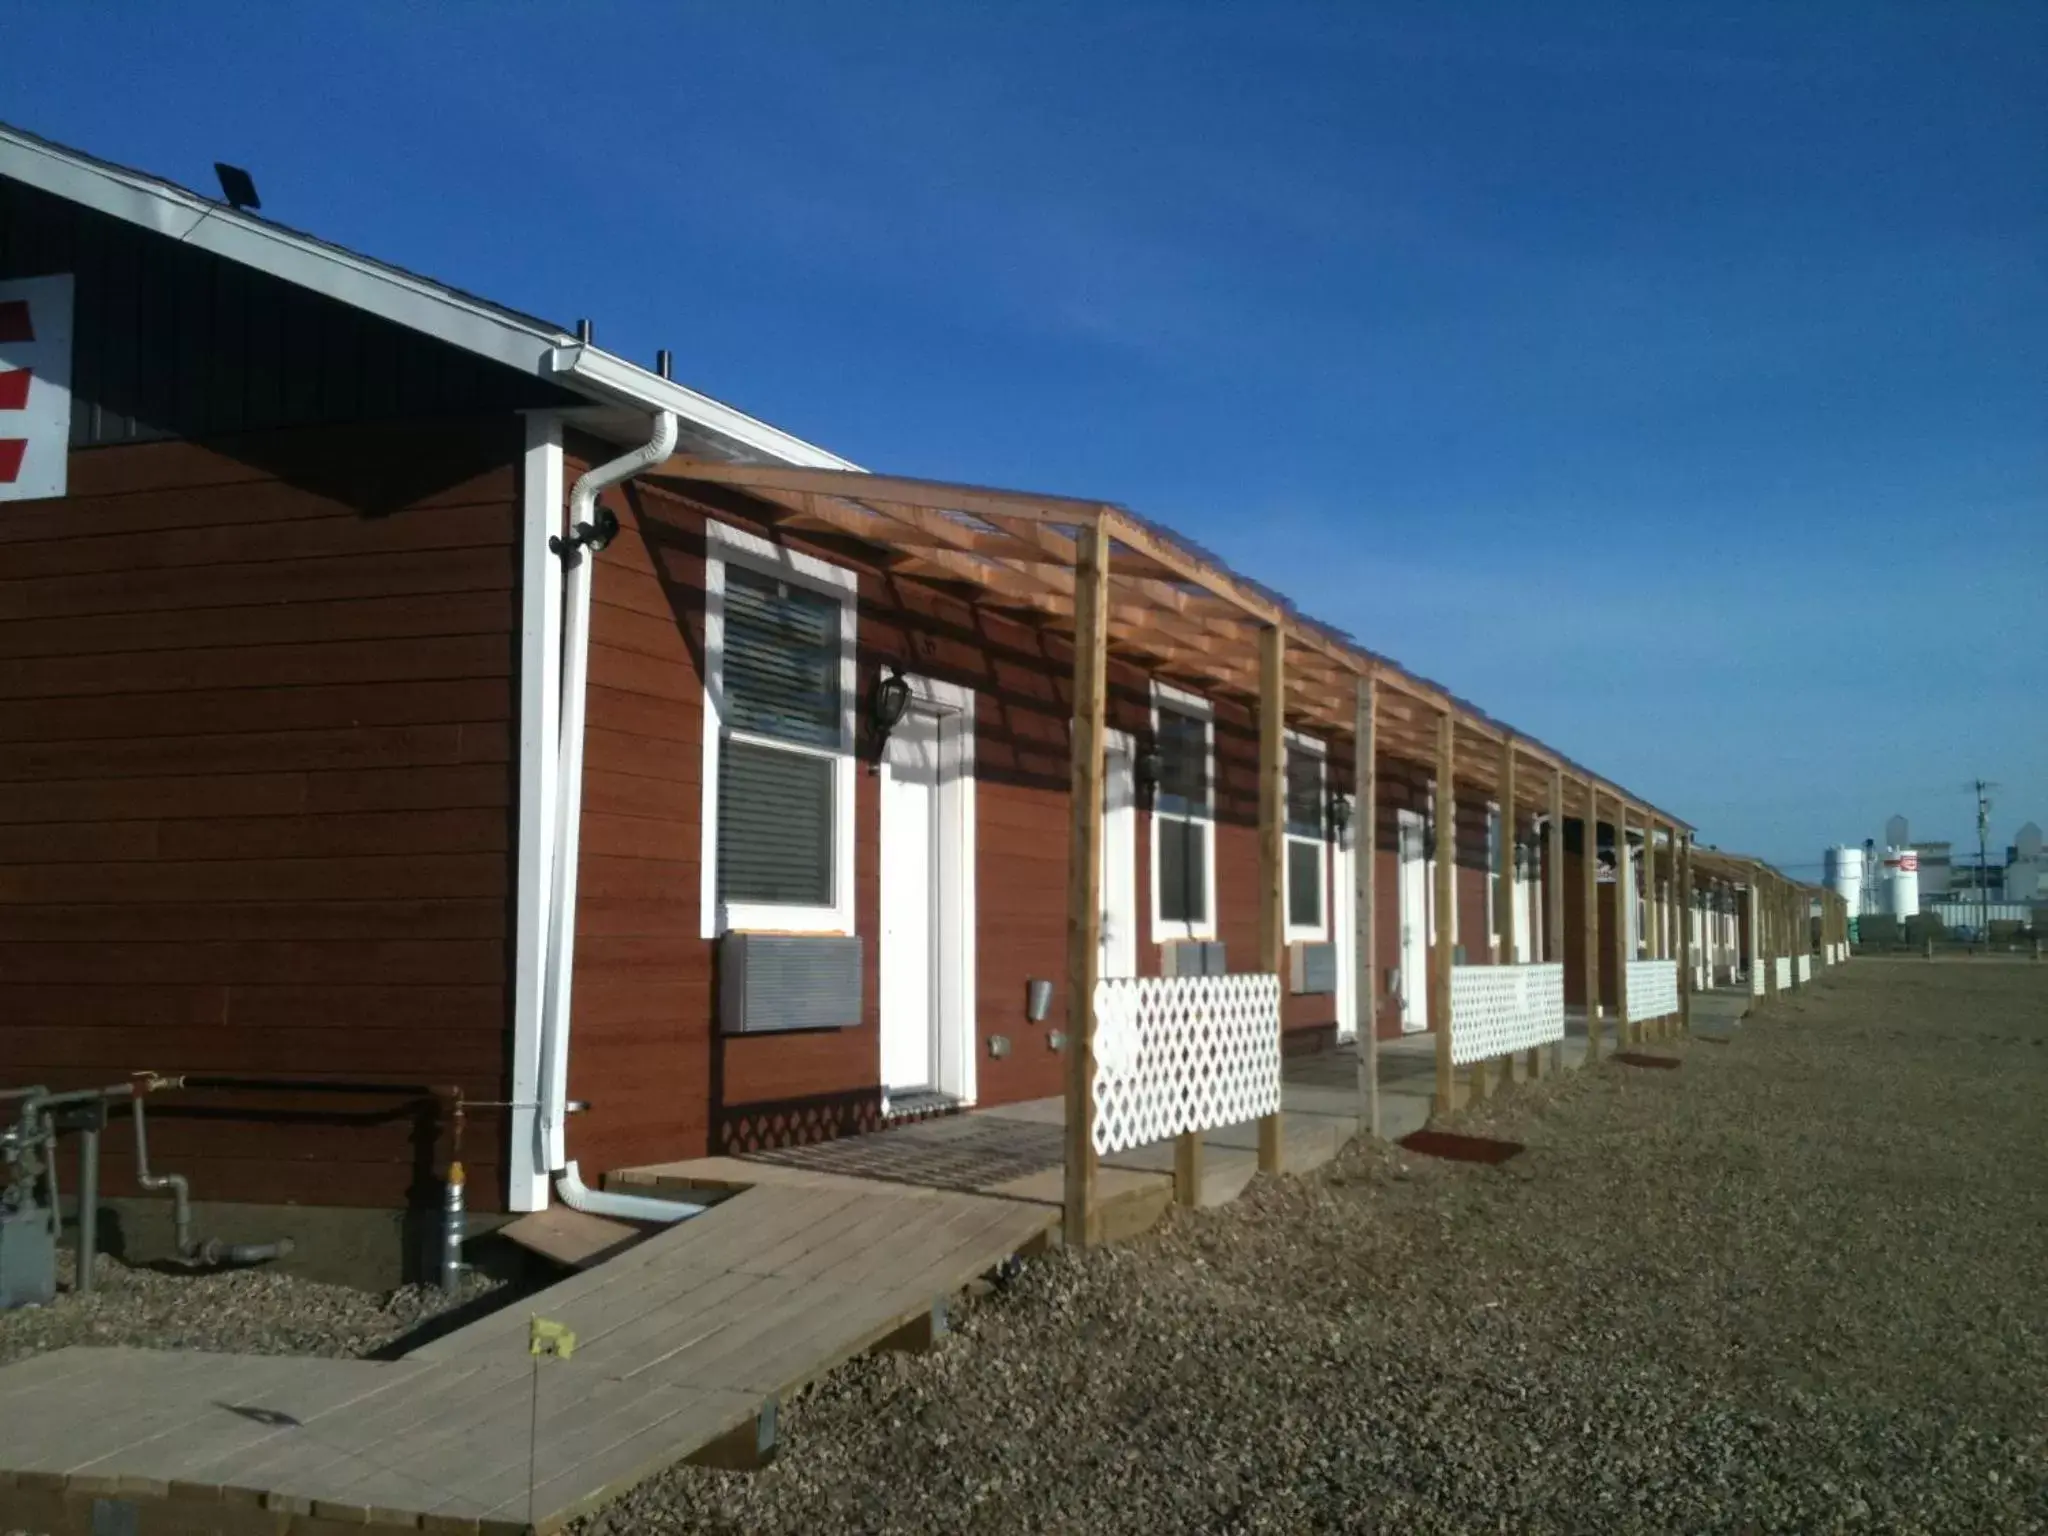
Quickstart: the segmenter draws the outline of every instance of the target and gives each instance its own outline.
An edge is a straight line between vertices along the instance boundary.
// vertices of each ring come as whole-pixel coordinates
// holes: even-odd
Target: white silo
[[[1864,851],[1861,847],[1845,845],[1827,848],[1824,853],[1824,885],[1840,898],[1848,915],[1852,917],[1861,914],[1865,876]]]
[[[1902,921],[1918,914],[1918,852],[1910,847],[1887,847],[1883,857],[1883,910],[1891,916]]]

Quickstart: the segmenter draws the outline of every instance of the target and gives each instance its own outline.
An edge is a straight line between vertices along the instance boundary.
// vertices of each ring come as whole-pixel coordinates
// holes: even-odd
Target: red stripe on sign
[[[6,300],[0,302],[0,343],[19,342],[31,342],[35,339],[28,300]]]
[[[27,439],[0,439],[0,484],[12,483],[18,479],[27,446]]]
[[[27,409],[30,381],[33,369],[16,369],[0,373],[0,410],[18,411]]]

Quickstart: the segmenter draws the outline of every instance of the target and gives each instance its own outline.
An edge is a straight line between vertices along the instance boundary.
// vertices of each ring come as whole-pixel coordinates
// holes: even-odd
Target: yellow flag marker
[[[566,1359],[572,1356],[576,1341],[575,1333],[564,1324],[535,1316],[530,1320],[529,1353],[534,1357],[549,1356]]]

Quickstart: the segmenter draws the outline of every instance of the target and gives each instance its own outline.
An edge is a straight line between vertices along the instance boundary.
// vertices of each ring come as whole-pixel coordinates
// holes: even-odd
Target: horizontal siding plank
[[[184,942],[0,943],[0,972],[13,984],[48,986],[71,981],[133,986],[172,985],[348,984],[369,975],[389,984],[488,984],[503,977],[506,965],[505,945],[498,939],[477,940],[404,940]]]
[[[604,728],[594,723],[586,727],[586,771],[622,776],[647,786],[659,781],[684,788],[691,799],[696,799],[702,779],[701,750],[697,744],[651,739]]]
[[[711,1025],[712,987],[709,971],[708,950],[705,965],[698,977],[623,980],[579,970],[574,986],[573,1013],[578,1031],[587,1028],[593,1033],[576,1035],[577,1048],[622,1025],[658,1022],[707,1033]]]
[[[386,810],[503,807],[511,802],[511,778],[504,764],[488,764],[323,773],[228,773],[198,777],[144,777],[49,783],[9,783],[0,794],[0,824],[39,821],[97,821],[216,814],[247,816]]]
[[[174,694],[109,694],[80,698],[0,701],[0,742],[68,743],[126,737],[136,739],[321,730],[357,730],[368,727],[503,722],[513,717],[512,691],[506,679],[412,681],[398,687],[383,683],[192,691]]]
[[[0,619],[59,618],[197,608],[230,607],[261,599],[280,603],[338,601],[406,595],[507,591],[516,587],[517,551],[496,544],[416,553],[323,556],[246,565],[127,569],[89,574],[0,581]]]
[[[236,649],[340,641],[434,638],[487,634],[509,636],[515,619],[515,603],[507,591],[480,592],[253,605],[0,623],[0,658],[84,657],[94,655],[133,655],[172,650]]]
[[[275,986],[236,985],[226,990],[223,1018],[231,1024],[258,1026],[358,1026],[466,1029],[505,1028],[509,1019],[506,988],[502,978],[491,985],[443,985],[403,986],[378,983],[328,986],[287,985]]]
[[[697,867],[702,842],[696,828],[668,820],[624,815],[592,809],[585,812],[582,822],[582,845],[589,855],[661,861]]]
[[[194,528],[243,528],[318,518],[361,518],[361,512],[340,498],[230,461],[221,472],[236,477],[208,483],[130,489],[94,488],[93,455],[74,455],[66,502],[65,525],[77,537],[129,536]],[[515,477],[505,469],[493,469],[452,483],[408,504],[403,515],[419,515],[456,507],[510,507],[517,497]],[[48,535],[22,520],[0,520],[0,544],[23,543]]]
[[[203,817],[185,820],[0,825],[0,864],[109,862],[152,859],[191,860],[503,851],[511,844],[508,812],[496,808],[324,816],[238,818]]]
[[[321,642],[256,648],[222,647],[134,654],[44,657],[17,662],[0,672],[0,698],[53,698],[115,693],[419,680],[510,677],[514,666],[511,635],[494,633],[389,640]]]
[[[599,813],[666,821],[691,828],[693,840],[702,801],[701,785],[695,776],[683,779],[591,768],[587,756],[582,800],[587,813]]]
[[[667,742],[694,749],[702,746],[701,687],[681,707],[674,699],[650,697],[608,687],[601,676],[593,672],[588,701],[588,722],[618,733]]]
[[[700,899],[700,873],[696,862],[620,858],[609,855],[584,856],[579,869],[579,901],[584,897],[619,900],[692,901]]]
[[[417,515],[399,514],[374,519],[350,515],[264,525],[186,529],[150,534],[38,541],[0,546],[0,582],[105,572],[192,567],[216,568],[327,556],[472,548],[511,544],[517,535],[517,510],[509,499],[502,505],[459,507]]]
[[[505,764],[510,758],[510,732],[504,722],[352,728],[332,730],[229,733],[201,736],[0,745],[0,782],[80,781],[170,777],[420,769],[469,764]]]
[[[0,906],[0,940],[82,944],[150,940],[188,942],[245,940],[500,939],[507,929],[503,899],[458,899],[437,901],[137,902],[106,904]]]
[[[138,1069],[176,1074],[323,1075],[340,1078],[384,1076],[398,1065],[427,1082],[456,1076],[487,1077],[499,1070],[502,1043],[498,1033],[366,1027],[339,1029],[216,1026],[171,1036],[149,1026],[111,1025],[95,1027],[22,1026],[9,1030],[3,1053],[12,1081],[16,1070],[28,1081],[34,1068],[89,1069],[113,1082]],[[319,1062],[317,1073],[307,1071],[308,1062]]]
[[[591,678],[609,689],[672,702],[679,705],[694,704],[701,698],[701,689],[695,670],[611,645],[602,645],[593,641],[590,652]]]
[[[79,904],[99,902],[196,900],[237,901],[318,899],[322,897],[425,899],[502,896],[509,886],[507,860],[491,853],[412,856],[22,866],[0,870],[0,903],[50,902]]]

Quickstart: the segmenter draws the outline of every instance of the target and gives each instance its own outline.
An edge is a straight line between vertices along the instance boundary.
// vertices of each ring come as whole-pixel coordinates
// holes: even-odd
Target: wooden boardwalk
[[[927,1324],[935,1307],[1011,1256],[1044,1241],[1057,1213],[1028,1203],[840,1178],[782,1178],[754,1186],[584,1272],[390,1363],[74,1346],[0,1370],[0,1529],[322,1532],[350,1529],[527,1530],[531,1473],[533,1528],[550,1531],[675,1461],[772,1433],[773,1403],[858,1353]],[[527,1349],[530,1316],[565,1322],[578,1336],[572,1358],[542,1360],[537,1379]]]

